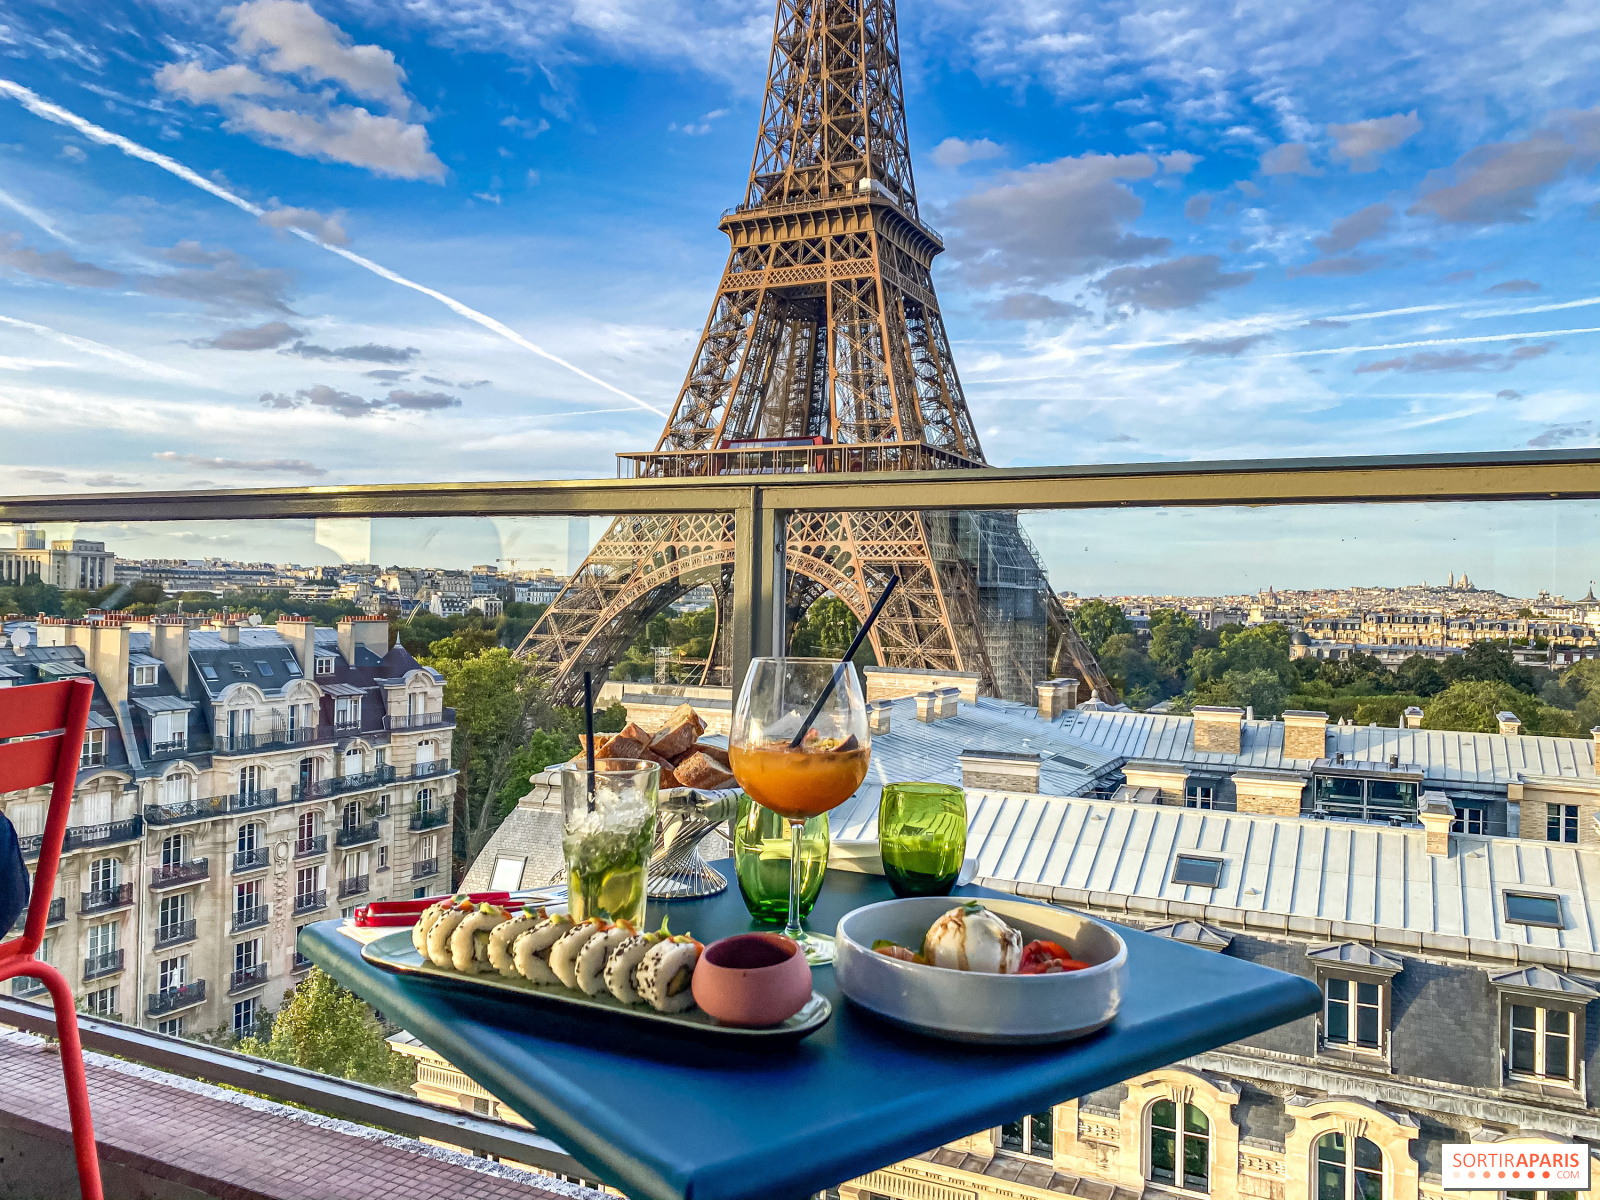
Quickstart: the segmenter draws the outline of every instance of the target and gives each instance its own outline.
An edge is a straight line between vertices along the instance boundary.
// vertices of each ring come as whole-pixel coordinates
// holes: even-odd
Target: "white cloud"
[[[1394,209],[1386,203],[1377,203],[1365,207],[1348,217],[1334,222],[1327,234],[1314,239],[1315,246],[1327,256],[1350,250],[1362,242],[1378,236],[1387,231],[1388,226],[1394,215]]]
[[[87,153],[80,147],[70,142],[62,146],[59,157],[75,163],[84,163],[87,159]]]
[[[1003,155],[1003,148],[988,138],[967,141],[954,137],[949,137],[940,142],[929,155],[936,165],[947,168],[957,168],[970,162],[992,159]]]
[[[332,245],[348,245],[349,238],[342,222],[344,214],[342,210],[325,217],[311,208],[281,207],[267,210],[259,219],[265,225],[279,230],[302,229],[322,242]]]
[[[1332,124],[1327,129],[1335,139],[1338,153],[1351,160],[1351,170],[1357,172],[1369,172],[1377,169],[1379,155],[1400,145],[1421,130],[1422,124],[1415,110],[1409,113],[1359,121],[1347,124]]]
[[[155,74],[157,87],[194,105],[213,105],[223,110],[225,128],[299,156],[344,163],[394,178],[443,180],[447,169],[433,152],[425,126],[409,119],[418,113],[404,86],[406,77],[390,51],[375,45],[359,45],[301,0],[250,0],[232,10],[233,50],[243,60],[209,71],[194,60],[168,64]],[[333,84],[351,96],[383,104],[389,111],[381,115],[359,104],[338,103],[336,90],[316,85]],[[298,79],[310,87],[295,87],[290,79]]]
[[[1303,143],[1287,143],[1272,148],[1261,156],[1260,165],[1262,173],[1269,176],[1286,175],[1316,176],[1322,172],[1310,164],[1308,147]]]
[[[1419,200],[1408,210],[1411,215],[1429,213],[1442,222],[1482,226],[1503,223],[1528,223],[1542,193],[1565,175],[1572,165],[1586,170],[1600,160],[1600,106],[1583,111],[1559,113],[1523,140],[1480,146],[1459,158],[1451,172],[1430,172]]]
[[[1166,154],[1160,155],[1159,159],[1165,172],[1170,175],[1184,176],[1190,173],[1196,164],[1202,161],[1203,157],[1186,151],[1175,151]]]

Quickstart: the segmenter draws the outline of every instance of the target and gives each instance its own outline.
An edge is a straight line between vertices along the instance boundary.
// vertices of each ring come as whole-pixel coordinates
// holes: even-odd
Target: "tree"
[[[1107,640],[1115,635],[1132,633],[1132,624],[1118,606],[1098,599],[1087,601],[1071,613],[1072,624],[1091,650],[1097,657]]]
[[[1485,641],[1471,643],[1461,656],[1453,657],[1444,662],[1441,669],[1444,679],[1451,684],[1460,681],[1482,681],[1506,683],[1519,690],[1531,694],[1535,691],[1533,672],[1517,664],[1509,648],[1501,643]]]
[[[1180,690],[1192,655],[1199,642],[1202,631],[1197,621],[1178,610],[1156,610],[1150,614],[1150,639],[1148,653],[1150,660],[1161,671],[1176,681]]]
[[[1413,693],[1422,696],[1433,696],[1449,685],[1437,659],[1421,654],[1414,654],[1407,657],[1397,668],[1396,681],[1401,691]]]
[[[1226,670],[1218,679],[1196,685],[1193,701],[1198,704],[1253,708],[1256,719],[1272,719],[1281,714],[1290,694],[1289,686],[1280,672],[1264,667]]]
[[[272,1021],[270,1038],[246,1037],[239,1041],[239,1051],[330,1075],[399,1090],[407,1089],[415,1080],[415,1061],[392,1052],[371,1009],[353,994],[345,990],[319,968],[315,968],[293,989]]]
[[[796,624],[791,639],[791,653],[797,656],[840,658],[861,625],[845,601],[833,596],[824,596],[813,604]],[[856,659],[862,665],[872,665],[869,643],[864,644]]]
[[[1502,711],[1513,712],[1522,723],[1524,733],[1579,737],[1578,720],[1574,714],[1540,704],[1535,698],[1503,681],[1481,680],[1463,680],[1452,684],[1433,699],[1425,709],[1423,728],[1457,730],[1471,732],[1497,732],[1499,727],[1497,714]]]
[[[1102,646],[1097,658],[1114,686],[1132,708],[1146,708],[1161,698],[1160,671],[1143,650],[1136,635],[1129,633],[1111,635]]]

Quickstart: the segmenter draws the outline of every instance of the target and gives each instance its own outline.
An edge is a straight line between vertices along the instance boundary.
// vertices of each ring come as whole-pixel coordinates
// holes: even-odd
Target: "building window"
[[[164,778],[160,785],[160,802],[165,805],[181,805],[192,799],[191,776],[183,772],[177,772]]]
[[[1033,1114],[1000,1127],[1000,1147],[1005,1150],[1047,1159],[1053,1156],[1053,1120],[1051,1111]]]
[[[334,710],[334,721],[336,726],[347,727],[360,725],[360,707],[361,697],[342,697],[335,697]],[[359,750],[353,752],[359,754]]]
[[[1509,1061],[1511,1074],[1535,1079],[1568,1082],[1574,1078],[1574,1019],[1571,1011],[1515,1004],[1509,1006]]]
[[[1325,1007],[1324,1040],[1330,1044],[1375,1049],[1381,1048],[1382,1012],[1382,984],[1335,977],[1325,980]]]
[[[382,870],[388,868],[388,855],[389,847],[381,844],[378,848],[378,869]]]
[[[424,886],[420,886],[415,888],[414,887],[413,898],[418,898],[418,899],[427,897],[430,891]]]
[[[185,1023],[186,1019],[183,1015],[158,1022],[158,1033],[166,1036],[183,1037],[185,1033]]]
[[[1193,855],[1181,854],[1176,857],[1171,876],[1171,882],[1176,885],[1191,885],[1210,889],[1219,886],[1224,861],[1219,859]]]
[[[1383,1200],[1383,1160],[1381,1152],[1375,1143],[1363,1137],[1355,1137],[1352,1156],[1350,1142],[1343,1133],[1332,1132],[1322,1135],[1316,1145],[1316,1200]]]
[[[1188,784],[1185,791],[1185,807],[1209,810],[1214,808],[1215,790],[1213,786],[1208,785]]]
[[[238,792],[242,795],[251,795],[257,793],[261,790],[262,768],[258,765],[252,765],[241,768],[238,778]]]
[[[91,959],[101,959],[114,954],[118,948],[120,928],[120,922],[114,921],[88,927],[87,933],[87,956]]]
[[[1547,804],[1546,808],[1547,818],[1547,841],[1554,842],[1577,843],[1579,826],[1578,805]]]
[[[189,848],[188,835],[180,833],[169,835],[163,839],[161,863],[164,867],[177,865],[187,861]]]
[[[105,857],[93,861],[90,866],[90,891],[97,894],[110,892],[118,888],[121,882],[121,860],[113,857]]]
[[[183,987],[187,981],[187,955],[182,955],[160,961],[158,971],[158,992],[164,993],[174,989]]]
[[[190,893],[182,892],[172,895],[165,896],[160,900],[157,939],[162,941],[180,936],[183,932],[182,927],[189,919]]]
[[[435,800],[435,790],[430,788],[422,788],[417,791],[417,808],[419,813],[428,814],[433,811]]]
[[[105,729],[86,729],[80,755],[80,768],[98,767],[105,763]]]
[[[235,955],[234,972],[241,972],[246,971],[258,965],[261,961],[261,942],[260,938],[256,938],[235,944]]]
[[[258,1000],[255,996],[236,1002],[233,1006],[232,1030],[235,1037],[243,1037],[253,1034],[257,1021]]]
[[[236,854],[248,854],[254,852],[262,843],[261,837],[262,825],[252,822],[248,822],[239,826],[236,838]]]
[[[235,903],[234,910],[236,918],[243,918],[255,911],[261,903],[260,879],[235,884]]]
[[[140,687],[155,686],[158,681],[158,667],[151,665],[143,665],[133,667],[133,686]]]
[[[1160,1100],[1151,1105],[1149,1121],[1149,1147],[1150,1179],[1155,1182],[1201,1192],[1209,1192],[1209,1120],[1196,1105],[1182,1104],[1182,1125],[1179,1124],[1179,1105],[1171,1100]]]
[[[84,1012],[100,1016],[117,1016],[120,1012],[117,1005],[118,987],[112,986],[88,993],[84,998]]]
[[[381,768],[387,765],[388,761],[388,747],[379,747],[374,750],[374,764],[375,768]]]
[[[330,657],[317,657],[315,660],[315,674],[318,676],[326,676],[334,674],[335,666],[335,660]]]
[[[1504,895],[1505,919],[1509,923],[1560,929],[1565,927],[1562,913],[1560,897],[1555,895],[1506,891]]]
[[[378,808],[377,815],[380,817],[387,817],[390,813],[391,798],[389,794],[381,794],[378,801]]]
[[[1455,807],[1456,818],[1452,826],[1452,832],[1483,836],[1487,835],[1487,814],[1485,809],[1476,805],[1469,805],[1457,803]]]

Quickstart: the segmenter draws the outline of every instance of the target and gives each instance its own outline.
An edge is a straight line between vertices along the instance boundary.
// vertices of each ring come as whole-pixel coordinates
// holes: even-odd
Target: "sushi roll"
[[[491,932],[488,950],[489,964],[503,976],[514,977],[518,974],[512,955],[512,946],[518,937],[546,919],[547,914],[543,908],[536,909],[524,907],[496,926]]]
[[[474,974],[491,970],[488,952],[493,929],[505,921],[508,914],[505,909],[497,905],[486,903],[480,905],[457,925],[450,936],[449,948],[453,968],[461,973]]]
[[[412,928],[412,942],[419,955],[427,958],[427,935],[432,926],[447,909],[456,903],[455,898],[447,898],[425,908]]]
[[[651,948],[670,936],[664,920],[662,930],[646,934],[635,934],[620,941],[612,951],[605,964],[604,981],[607,988],[616,999],[628,1004],[640,1003],[642,999],[634,986],[635,970]]]
[[[574,926],[559,938],[553,947],[549,957],[549,966],[567,988],[577,988],[576,963],[578,954],[586,943],[593,937],[609,928],[609,923],[599,918],[592,918]]]
[[[518,973],[531,982],[542,985],[561,983],[559,977],[551,970],[548,960],[555,943],[572,928],[573,922],[567,914],[558,914],[548,918],[516,938],[512,948],[512,961]]]
[[[607,990],[604,974],[606,965],[613,950],[624,941],[637,934],[631,922],[624,921],[617,924],[590,938],[581,948],[575,962],[575,976],[578,987],[587,995],[596,996],[604,994]]]
[[[635,971],[634,985],[641,998],[661,1013],[677,1013],[693,1007],[694,1002],[691,987],[693,973],[703,946],[687,934],[670,937],[650,948]]]
[[[476,910],[470,901],[463,900],[440,915],[430,928],[426,936],[426,956],[433,965],[444,968],[452,968],[453,962],[450,947],[450,938],[457,926]]]

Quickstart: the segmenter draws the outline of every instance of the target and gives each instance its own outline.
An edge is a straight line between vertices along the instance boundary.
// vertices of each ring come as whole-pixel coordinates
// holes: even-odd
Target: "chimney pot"
[[[1426,852],[1431,856],[1447,856],[1449,852],[1449,842],[1456,815],[1454,807],[1444,793],[1436,791],[1426,791],[1420,798],[1418,816],[1426,831]]]
[[[1422,727],[1424,716],[1424,710],[1417,706],[1408,706],[1403,712],[1401,720],[1401,728],[1418,729]]]
[[[1522,721],[1513,712],[1503,711],[1497,714],[1500,734],[1508,736],[1516,736],[1522,733]]]
[[[1194,749],[1199,752],[1208,753],[1240,754],[1241,748],[1243,709],[1234,707],[1197,706],[1192,709]]]
[[[1039,753],[1020,753],[972,750],[962,751],[958,757],[962,772],[962,784],[963,788],[1034,794],[1039,793],[1040,757]]]
[[[872,735],[877,736],[889,733],[891,729],[893,709],[892,701],[884,700],[878,700],[867,703],[869,731]]]

